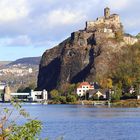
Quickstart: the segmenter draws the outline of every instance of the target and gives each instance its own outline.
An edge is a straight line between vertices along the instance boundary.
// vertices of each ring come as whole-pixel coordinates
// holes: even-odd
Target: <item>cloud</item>
[[[85,18],[85,15],[81,12],[83,11],[76,11],[78,12],[68,10],[60,9],[56,9],[58,10],[51,11],[47,17],[46,19],[47,21],[51,27],[62,25],[68,25],[75,24],[79,22]]]
[[[18,46],[29,46],[30,44],[30,47],[32,43],[31,42],[30,38],[28,36],[24,35],[19,35],[21,36],[18,36],[14,38],[6,37],[8,38],[1,38],[0,41],[0,46],[15,46],[13,47]]]
[[[25,17],[29,14],[29,10],[27,5],[27,1],[25,0],[17,0],[19,1],[15,0],[10,1],[12,0],[1,0],[0,3],[0,10],[1,8],[0,13],[0,22],[8,22],[12,20],[17,20],[21,18]]]
[[[107,0],[105,3],[105,4],[114,10],[124,10],[124,9],[129,7],[133,1],[131,0],[116,0],[118,1],[111,0]]]
[[[84,1],[78,0],[41,0],[43,1],[37,0],[0,0],[0,7],[1,10],[0,15],[0,46],[4,45],[5,46],[29,46],[31,45],[40,47],[45,45],[47,49],[54,46],[51,46],[59,42],[63,39],[67,37],[74,31],[85,28],[85,20],[94,20],[98,17],[103,15],[103,7],[110,6],[112,13],[119,13],[124,24],[126,31],[131,33],[136,32],[140,30],[139,23],[139,18],[140,8],[139,10],[140,0],[116,0],[118,1],[110,0],[103,1],[101,0],[88,0]],[[134,17],[135,14],[135,19]]]

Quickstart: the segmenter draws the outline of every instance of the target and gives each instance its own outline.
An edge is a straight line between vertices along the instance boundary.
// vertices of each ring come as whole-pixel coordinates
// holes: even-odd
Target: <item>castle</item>
[[[99,17],[94,21],[87,21],[86,24],[85,30],[80,30],[82,31],[75,32],[71,34],[72,39],[77,42],[78,38],[79,37],[83,38],[83,36],[88,36],[89,34],[89,37],[91,33],[95,35],[96,36],[100,37],[103,36],[107,38],[116,38],[116,34],[119,33],[121,33],[123,42],[128,45],[132,45],[136,43],[137,41],[138,43],[138,39],[137,38],[130,35],[127,35],[123,33],[123,27],[118,14],[110,14],[110,10],[107,6],[104,10],[104,15],[103,17]],[[85,42],[87,41],[83,41]],[[88,43],[84,43],[86,44]]]
[[[104,9],[104,17],[100,17],[95,20],[97,21],[88,21],[86,22],[86,26],[85,30],[88,31],[94,31],[99,29],[100,27],[100,30],[103,26],[103,32],[114,32],[121,28],[122,27],[121,24],[119,15],[115,14],[110,15],[110,10],[108,7]]]

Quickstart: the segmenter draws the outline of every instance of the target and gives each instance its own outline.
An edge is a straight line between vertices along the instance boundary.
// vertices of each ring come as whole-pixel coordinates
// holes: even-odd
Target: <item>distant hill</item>
[[[0,66],[9,64],[10,63],[12,62],[10,61],[0,61]]]
[[[0,69],[4,68],[5,67],[10,63],[13,61],[0,61]]]
[[[17,59],[17,60],[10,63],[7,65],[9,66],[21,64],[22,65],[39,65],[41,58],[42,57],[27,57],[25,58]]]
[[[21,85],[25,87],[29,85],[31,83],[35,83],[35,86],[37,82],[38,70],[39,65],[41,57],[28,57],[26,58],[22,58],[18,59],[15,61],[9,63],[3,62],[1,63],[0,61],[0,64],[4,64],[0,66],[0,81],[4,82],[9,84],[10,87],[13,92],[16,92],[17,90]],[[32,72],[29,72],[29,68],[33,69],[32,70]]]

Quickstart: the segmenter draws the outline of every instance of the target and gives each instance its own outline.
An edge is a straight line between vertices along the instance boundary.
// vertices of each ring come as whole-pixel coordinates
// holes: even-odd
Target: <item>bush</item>
[[[66,99],[68,103],[69,102],[75,103],[77,100],[76,96],[72,95],[68,95]]]
[[[59,100],[62,104],[66,104],[67,103],[66,98],[65,96],[59,96]]]
[[[112,93],[111,98],[111,100],[120,100],[120,99],[122,96],[122,90],[120,88],[116,88],[114,93]]]
[[[6,108],[1,106],[0,126],[0,140],[28,140],[39,139],[39,135],[41,131],[42,127],[42,126],[41,122],[37,120],[33,120],[31,119],[29,114],[21,107],[20,103],[16,101],[17,102],[12,101],[11,103],[13,106],[9,108],[8,107]],[[17,125],[16,123],[17,119],[15,119],[20,117],[21,116],[22,116],[27,120],[25,124],[21,125]],[[14,116],[15,118],[14,118],[10,117],[13,116],[15,112],[15,111],[17,112],[16,115],[18,116]]]
[[[123,99],[135,99],[138,98],[134,95],[130,93],[125,93],[122,98]]]
[[[55,99],[58,98],[59,94],[58,90],[55,89],[50,92],[51,99]]]

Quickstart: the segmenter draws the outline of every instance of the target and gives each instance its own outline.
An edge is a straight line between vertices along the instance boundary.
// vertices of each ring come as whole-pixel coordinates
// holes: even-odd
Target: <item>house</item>
[[[87,91],[95,89],[94,88],[94,86],[89,84],[88,82],[84,82],[80,83],[80,84],[77,88],[77,95],[80,96],[84,96],[82,95],[86,94]]]
[[[48,98],[48,94],[46,90],[41,91],[37,91],[31,90],[30,96],[31,94],[30,98],[31,96],[32,101],[39,101],[46,100],[47,102]]]
[[[98,89],[95,89],[87,91],[86,96],[87,94],[87,98],[92,98],[90,97],[97,96],[98,98],[99,99],[107,99],[107,91],[106,90]]]

